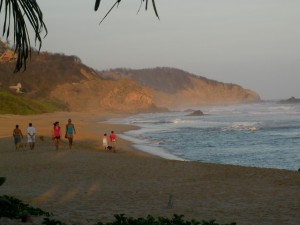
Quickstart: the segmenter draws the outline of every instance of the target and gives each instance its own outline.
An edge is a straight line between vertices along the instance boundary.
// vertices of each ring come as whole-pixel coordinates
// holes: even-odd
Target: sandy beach
[[[183,214],[186,219],[207,220],[215,219],[219,223],[226,223],[235,222],[239,225],[300,225],[300,172],[283,170],[254,168],[237,166],[167,160],[152,156],[134,149],[129,142],[121,139],[118,140],[116,153],[104,151],[102,147],[102,135],[112,130],[119,134],[135,127],[124,125],[110,124],[103,122],[107,118],[118,115],[90,113],[59,112],[54,113],[30,116],[0,115],[0,175],[7,178],[6,183],[0,187],[0,195],[12,195],[31,205],[53,213],[55,218],[68,224],[89,225],[100,221],[105,222],[113,221],[114,215],[123,213],[131,217],[145,217],[149,214],[155,217],[170,217],[174,214]],[[54,121],[59,121],[63,130],[68,118],[72,118],[77,132],[75,136],[73,149],[69,150],[66,138],[61,141],[60,149],[56,151],[51,139],[51,129]],[[36,148],[30,151],[28,146],[16,151],[13,143],[12,132],[17,123],[25,135],[29,121],[37,130]],[[11,221],[2,217],[0,224],[24,224],[19,221]],[[33,224],[39,224],[39,218],[33,217]]]

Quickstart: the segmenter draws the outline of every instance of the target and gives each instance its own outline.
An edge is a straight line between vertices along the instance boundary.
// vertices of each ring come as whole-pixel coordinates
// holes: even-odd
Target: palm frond
[[[158,11],[157,11],[155,3],[155,0],[152,0],[152,3],[154,11],[158,19],[159,19]]]
[[[100,5],[101,0],[96,0],[94,10],[97,11]]]
[[[38,5],[36,0],[0,0],[0,14],[2,11],[2,7],[5,8],[4,14],[4,18],[2,36],[6,36],[6,40],[10,37],[11,31],[11,26],[13,31],[13,36],[15,47],[15,53],[17,53],[17,60],[15,68],[15,72],[19,72],[22,68],[26,69],[26,64],[29,57],[31,53],[31,49],[30,36],[26,24],[29,22],[34,32],[35,38],[35,44],[39,43],[39,51],[42,45],[42,39],[41,35],[44,30],[46,36],[48,32],[45,24],[43,20],[43,14]],[[11,18],[13,21],[13,26],[11,23]]]
[[[122,0],[117,0],[106,14],[100,22],[99,24],[101,24],[108,15],[116,5],[117,7],[121,1]]]
[[[113,5],[105,15],[102,19],[99,24],[101,24],[104,20],[115,7],[116,6],[118,6],[121,1],[122,0],[116,0],[116,1]],[[148,8],[148,0],[141,0],[141,3],[139,7],[138,12],[139,14],[140,9],[144,2],[145,2],[145,10],[149,9]],[[152,5],[156,16],[159,20],[159,17],[157,9],[155,4],[155,0],[152,0]],[[95,8],[94,8],[96,12],[98,9],[100,4],[100,0],[96,0],[95,4]]]

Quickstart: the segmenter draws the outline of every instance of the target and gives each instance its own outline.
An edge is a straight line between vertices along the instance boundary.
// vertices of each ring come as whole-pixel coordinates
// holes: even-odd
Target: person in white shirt
[[[107,134],[105,133],[102,139],[103,143],[104,150],[107,150],[108,148],[108,143]]]
[[[29,123],[29,127],[27,129],[27,139],[30,149],[33,150],[35,145],[35,142],[36,130],[32,125],[32,123]]]

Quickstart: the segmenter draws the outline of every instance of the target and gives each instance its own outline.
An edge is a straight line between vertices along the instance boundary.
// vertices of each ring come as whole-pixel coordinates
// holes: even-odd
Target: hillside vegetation
[[[67,110],[67,107],[63,104],[57,101],[49,101],[42,99],[31,99],[26,96],[18,96],[10,93],[6,91],[0,90],[0,114],[11,114],[26,115],[33,114],[50,112]]]

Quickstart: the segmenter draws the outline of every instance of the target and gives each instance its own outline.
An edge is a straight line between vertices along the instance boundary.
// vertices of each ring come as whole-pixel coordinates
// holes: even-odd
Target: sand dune
[[[54,113],[34,116],[23,116],[1,115],[0,140],[0,176],[8,177],[6,183],[0,187],[0,193],[14,196],[34,206],[55,214],[54,218],[58,219],[68,224],[92,224],[99,221],[107,222],[113,220],[113,215],[123,213],[129,216],[138,217],[144,217],[148,215],[170,217],[174,214],[182,214],[188,219],[206,220],[215,219],[220,223],[235,222],[239,225],[295,225],[300,224],[300,173],[291,171],[270,169],[264,169],[212,164],[166,160],[151,156],[136,150],[126,141],[119,139],[117,153],[106,152],[102,149],[101,140],[103,133],[113,130],[118,134],[135,127],[98,122],[102,119],[117,115],[104,115],[76,113]],[[56,152],[50,137],[52,124],[57,119],[63,127],[69,117],[72,118],[77,130],[75,137],[73,150],[69,150],[66,140],[62,140],[60,150]],[[29,121],[33,123],[37,130],[38,136],[43,136],[44,141],[38,137],[35,150],[29,150],[28,146],[16,152],[11,135],[15,124],[19,124],[24,134]],[[12,221],[1,218],[0,224],[18,224],[18,221]],[[40,222],[38,218],[33,218],[33,225]],[[170,195],[172,200],[170,205]]]

